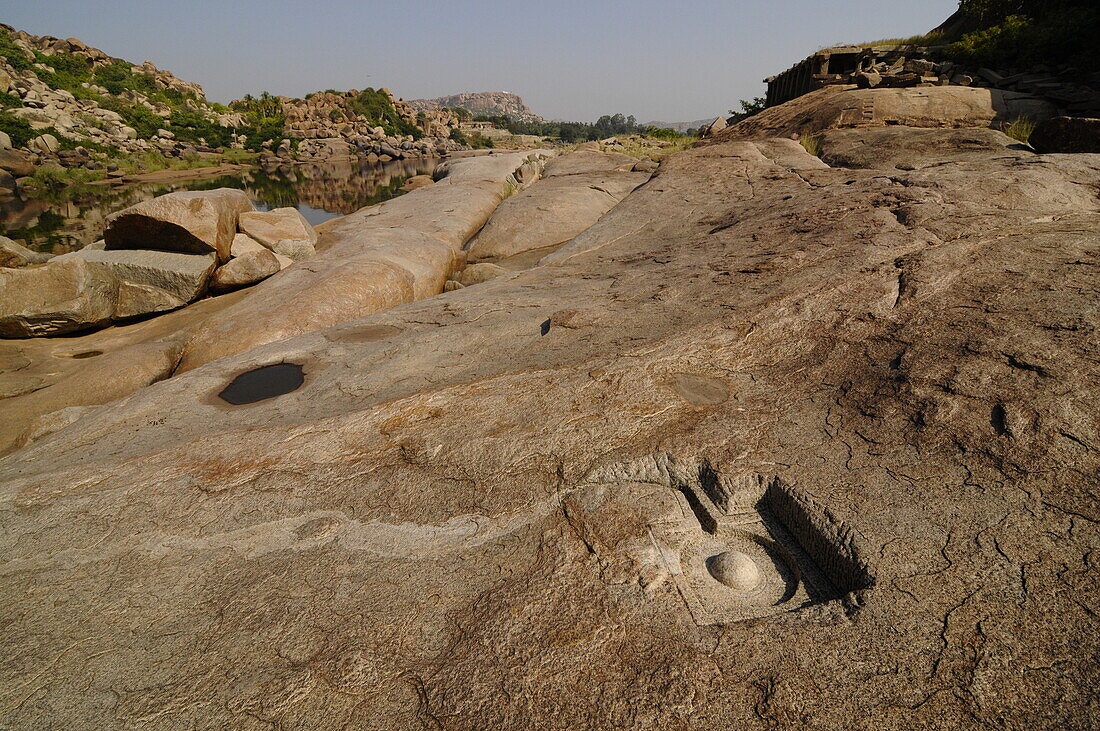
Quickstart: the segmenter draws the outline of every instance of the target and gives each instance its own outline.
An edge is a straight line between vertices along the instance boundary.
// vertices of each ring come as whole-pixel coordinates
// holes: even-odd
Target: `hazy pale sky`
[[[490,90],[517,92],[540,116],[593,122],[599,115],[620,112],[644,120],[687,121],[723,114],[741,99],[763,94],[763,77],[782,71],[819,48],[835,44],[914,35],[934,28],[955,10],[958,0],[773,0],[769,2],[636,0],[631,1],[419,0],[360,2],[341,0],[0,0],[0,20],[37,35],[76,37],[112,55],[138,63],[147,59],[185,79],[202,84],[211,100],[223,102],[263,90],[297,97],[316,90],[386,86],[405,99]]]

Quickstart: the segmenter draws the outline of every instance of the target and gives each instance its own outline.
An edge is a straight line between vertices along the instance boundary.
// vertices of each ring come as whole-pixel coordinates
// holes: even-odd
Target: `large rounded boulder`
[[[222,188],[217,190],[176,192],[145,201],[115,214],[109,218],[105,233],[106,249],[153,249],[191,253],[216,252],[219,263],[230,259],[230,249],[240,214],[254,209],[245,192],[234,189]]]

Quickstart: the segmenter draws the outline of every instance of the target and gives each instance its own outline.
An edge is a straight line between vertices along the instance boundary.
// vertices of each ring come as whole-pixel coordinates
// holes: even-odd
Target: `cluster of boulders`
[[[355,111],[351,102],[361,94],[359,90],[352,89],[344,92],[329,91],[314,93],[303,99],[279,97],[286,117],[286,129],[291,136],[303,139],[317,138],[384,137],[386,133],[373,122]],[[396,96],[388,88],[382,88],[377,91],[385,96],[401,119],[421,129],[427,137],[447,137],[452,129],[458,125],[459,119],[453,112],[442,110],[420,112]]]
[[[383,87],[379,92],[384,94],[401,119],[421,130],[423,137],[416,141],[412,135],[395,135],[355,111],[352,102],[361,92],[354,89],[343,92],[326,91],[313,94],[304,99],[279,97],[286,120],[287,138],[278,143],[265,143],[263,159],[311,161],[343,157],[356,157],[379,161],[438,155],[462,146],[450,140],[450,132],[460,124],[459,118],[448,110],[419,112]]]
[[[316,162],[338,158],[360,158],[372,163],[420,157],[435,157],[457,149],[463,149],[461,145],[447,138],[423,138],[417,141],[408,135],[400,138],[386,134],[377,128],[378,132],[368,135],[343,138],[314,138],[297,141],[296,145],[289,139],[284,139],[277,145],[265,146],[265,153],[261,155],[260,164],[266,166],[292,161],[305,162]]]
[[[179,308],[209,293],[217,294],[251,285],[314,253],[317,233],[294,207],[262,212],[256,211],[246,194],[239,190],[223,188],[218,190],[170,193],[138,204],[109,216],[103,239],[75,252],[42,260],[42,256],[6,240],[0,244],[0,278],[0,337],[25,337],[59,335]]]
[[[6,112],[39,130],[54,129],[70,139],[101,144],[127,152],[138,152],[166,148],[171,151],[178,145],[168,130],[160,130],[151,140],[141,139],[137,130],[125,124],[123,117],[115,111],[101,107],[95,99],[78,99],[69,91],[52,87],[39,78],[39,73],[52,71],[48,65],[36,63],[25,69],[16,69],[4,58],[0,56],[0,91],[17,96],[23,105]],[[0,24],[29,61],[35,61],[35,52],[50,56],[61,53],[74,55],[86,59],[93,69],[120,61],[74,38],[60,39],[49,36],[37,36]],[[185,96],[184,105],[223,126],[237,126],[244,121],[238,113],[217,111],[195,100],[205,98],[201,85],[179,79],[170,72],[156,67],[151,61],[145,61],[141,66],[130,66],[132,72],[147,75],[156,89],[173,90]],[[128,103],[143,107],[167,121],[173,111],[166,104],[152,100],[140,92],[127,90],[122,95]],[[29,141],[28,148],[35,154],[66,164],[67,160],[58,158],[58,141],[54,135],[47,134]],[[95,94],[109,97],[110,93],[105,87],[86,81],[82,86]]]
[[[675,143],[671,141],[637,134],[629,134],[610,137],[599,141],[600,149],[609,149],[612,151],[621,151],[629,146],[642,146],[658,148],[665,148],[672,147]]]

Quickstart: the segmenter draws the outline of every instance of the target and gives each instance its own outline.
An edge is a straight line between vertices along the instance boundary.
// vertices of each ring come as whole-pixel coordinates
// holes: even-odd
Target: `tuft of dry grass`
[[[1002,125],[1002,131],[1010,137],[1026,144],[1037,126],[1036,122],[1026,117],[1018,117]]]
[[[820,157],[822,153],[822,136],[819,134],[814,134],[806,132],[801,134],[799,141],[802,146],[812,155],[816,157]]]

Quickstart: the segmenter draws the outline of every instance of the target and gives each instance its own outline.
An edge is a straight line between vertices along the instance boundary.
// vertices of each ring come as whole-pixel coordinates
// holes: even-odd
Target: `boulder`
[[[277,242],[289,240],[306,242],[312,247],[317,241],[317,233],[296,208],[286,207],[264,212],[250,211],[240,215],[239,230],[269,248],[274,249]]]
[[[55,258],[59,260],[79,259],[108,268],[117,278],[130,286],[120,289],[119,308],[113,315],[117,318],[125,318],[178,308],[200,297],[205,291],[216,264],[215,253],[195,254],[155,250],[105,250],[83,249]]]
[[[148,200],[114,214],[108,218],[105,239],[107,250],[152,249],[197,254],[215,252],[219,261],[228,261],[232,240],[236,232],[238,216],[253,209],[245,192],[236,189],[222,188],[210,191],[192,191],[171,193]]]
[[[0,149],[0,169],[7,171],[17,178],[30,175],[34,170],[34,163],[32,158],[27,154],[15,149]]]
[[[1048,119],[1038,124],[1027,142],[1039,153],[1100,153],[1100,118],[1071,117],[1061,116]]]
[[[659,167],[659,163],[649,158],[644,158],[640,160],[633,166],[632,171],[637,172],[653,173],[657,171]]]
[[[0,131],[0,150],[10,149],[12,146],[11,138],[6,132]]]
[[[402,190],[408,192],[432,184],[434,181],[430,175],[416,175],[409,178],[402,187]]]
[[[545,177],[503,202],[467,249],[469,261],[505,258],[522,252],[563,244],[590,226],[634,189],[648,180],[651,174],[643,172],[603,172]]]
[[[254,284],[280,271],[281,267],[276,255],[269,250],[261,246],[258,250],[249,251],[233,258],[215,271],[210,284],[211,291],[218,294]]]
[[[253,239],[246,234],[238,233],[233,238],[231,246],[230,255],[234,258],[242,256],[248,253],[260,250],[269,251],[269,249]]]
[[[882,81],[882,75],[873,71],[856,72],[855,77],[857,85],[862,88],[873,88],[879,86]]]
[[[108,324],[113,316],[118,296],[118,280],[107,267],[78,259],[59,261],[55,259],[43,266],[21,269],[0,269],[0,337],[18,338],[59,335]]]
[[[717,117],[703,129],[701,137],[711,137],[724,129],[729,125],[724,117]]]
[[[45,263],[52,258],[49,254],[33,251],[6,237],[0,236],[0,267],[16,268]]]
[[[59,142],[55,136],[51,134],[44,134],[30,140],[27,145],[29,149],[44,153],[55,153],[59,151],[60,147]]]

